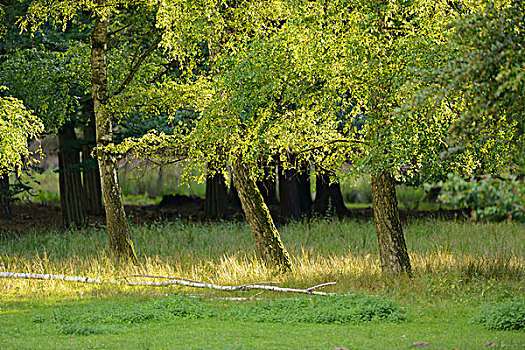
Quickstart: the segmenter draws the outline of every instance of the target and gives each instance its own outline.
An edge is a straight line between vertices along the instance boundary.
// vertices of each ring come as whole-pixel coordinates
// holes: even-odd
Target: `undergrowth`
[[[525,331],[525,299],[520,300],[516,299],[512,299],[501,302],[489,304],[483,307],[481,311],[471,322],[481,324],[489,329],[498,330],[518,330]]]
[[[66,335],[85,335],[111,333],[118,333],[126,330],[132,325],[156,321],[166,321],[183,318],[199,319],[206,318],[215,318],[223,320],[281,323],[347,324],[356,324],[368,322],[401,322],[407,320],[405,309],[388,298],[356,294],[325,297],[304,297],[256,301],[248,304],[235,302],[214,303],[192,298],[178,296],[140,300],[135,299],[94,305],[72,305],[54,307],[33,315],[32,322],[36,324],[52,324],[58,333]]]
[[[118,264],[112,261],[107,250],[108,240],[104,229],[93,227],[88,229],[67,231],[31,232],[21,235],[0,237],[0,271],[63,274],[108,279],[113,279],[135,274],[178,277],[225,285],[242,285],[262,281],[274,281],[285,287],[305,288],[334,280],[338,285],[326,288],[327,292],[345,293],[356,291],[395,296],[410,301],[446,300],[479,302],[504,300],[525,292],[525,226],[514,223],[480,223],[425,220],[410,222],[405,228],[408,248],[413,268],[412,276],[389,277],[381,274],[375,231],[373,222],[319,220],[290,224],[280,228],[283,241],[293,260],[293,270],[285,274],[280,274],[261,263],[254,251],[254,245],[247,225],[235,223],[205,224],[175,222],[132,227],[132,236],[140,261],[139,266]],[[88,285],[56,281],[5,280],[0,280],[0,294],[3,299],[23,300],[29,298],[76,298],[133,292],[152,292],[138,287]],[[183,292],[195,294],[195,290],[178,287],[162,288],[163,293]]]

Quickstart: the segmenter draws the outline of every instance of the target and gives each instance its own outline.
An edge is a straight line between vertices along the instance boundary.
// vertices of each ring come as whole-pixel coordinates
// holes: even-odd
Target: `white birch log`
[[[116,284],[132,286],[146,286],[159,287],[173,285],[178,285],[196,288],[205,288],[224,291],[242,291],[258,289],[259,290],[266,290],[279,292],[298,293],[327,296],[333,293],[315,291],[314,289],[337,283],[331,282],[305,289],[286,288],[269,285],[255,284],[251,284],[236,286],[225,286],[202,282],[189,280],[181,278],[175,278],[159,282],[151,281],[138,281],[116,280],[104,280],[95,278],[75,276],[48,274],[20,273],[6,272],[0,272],[0,278],[25,279],[48,280],[57,280],[73,282],[96,284]]]

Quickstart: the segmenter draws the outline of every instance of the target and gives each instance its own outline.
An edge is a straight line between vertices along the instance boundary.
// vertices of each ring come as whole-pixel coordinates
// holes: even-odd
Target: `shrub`
[[[335,295],[327,297],[307,297],[264,301],[234,309],[231,316],[235,319],[258,322],[297,323],[345,324],[350,323],[361,323],[375,321],[401,322],[407,320],[405,310],[389,299],[382,297],[370,296],[363,294],[351,294],[349,295]]]
[[[448,180],[440,184],[442,187],[441,201],[460,207],[472,209],[472,214],[475,219],[485,219],[499,221],[506,219],[510,219],[518,221],[525,222],[525,183],[517,181],[515,177],[511,177],[506,180],[498,178],[494,178],[488,175],[480,179],[475,179],[465,180],[455,175],[449,175]]]
[[[525,300],[510,300],[503,302],[489,305],[484,307],[480,313],[471,322],[485,325],[488,329],[499,330],[520,330],[525,331]]]

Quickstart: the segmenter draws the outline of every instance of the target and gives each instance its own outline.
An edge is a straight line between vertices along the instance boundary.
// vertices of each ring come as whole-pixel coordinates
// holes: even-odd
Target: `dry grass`
[[[79,231],[61,232],[33,232],[21,237],[5,239],[0,244],[0,271],[65,274],[104,278],[117,278],[133,274],[175,276],[221,284],[241,284],[272,280],[280,282],[284,286],[305,287],[330,281],[339,283],[329,291],[344,292],[355,290],[394,294],[402,298],[421,300],[451,298],[456,300],[475,299],[497,299],[513,294],[523,294],[525,290],[525,227],[514,223],[476,223],[433,221],[416,221],[406,226],[406,233],[413,269],[413,276],[394,277],[381,275],[373,224],[350,221],[317,221],[310,223],[297,223],[281,228],[283,239],[293,257],[294,267],[292,271],[281,275],[263,265],[256,257],[248,227],[243,224],[206,225],[175,223],[134,227],[133,236],[140,257],[140,266],[116,265],[106,251],[107,239],[103,230],[93,228]],[[4,299],[51,298],[75,298],[86,294],[95,295],[145,291],[138,288],[88,285],[55,281],[0,280],[0,294]],[[182,291],[192,293],[197,291],[177,287],[163,288],[162,292]]]

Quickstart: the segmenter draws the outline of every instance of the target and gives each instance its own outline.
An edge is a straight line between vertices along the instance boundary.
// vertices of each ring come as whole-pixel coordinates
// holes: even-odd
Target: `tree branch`
[[[96,278],[63,275],[47,274],[22,273],[4,272],[0,272],[0,278],[28,279],[45,280],[57,280],[73,282],[77,282],[95,284],[115,284],[133,286],[145,286],[160,287],[173,285],[177,285],[196,288],[206,288],[215,290],[228,291],[266,290],[281,292],[308,294],[327,296],[334,293],[328,293],[312,290],[337,283],[335,282],[330,282],[304,289],[285,288],[269,285],[264,285],[259,283],[233,286],[223,286],[204,282],[194,281],[177,277],[168,279],[168,280],[159,282],[147,281],[109,280],[104,280]],[[159,278],[167,278],[159,276],[145,276],[143,277]],[[144,275],[134,275],[140,277]],[[272,283],[270,282],[261,282],[264,283]]]
[[[108,37],[109,35],[110,37],[128,28],[134,24],[131,23],[129,24],[128,24],[120,28],[108,33]]]
[[[365,141],[353,139],[336,139],[338,140],[333,140],[322,145],[302,150],[297,154],[300,154],[321,149],[324,147],[338,143],[348,143],[361,144],[365,145],[367,144]]]
[[[136,74],[144,60],[156,49],[161,40],[161,36],[140,56],[135,64],[130,71],[128,76],[115,92],[111,96],[116,96],[122,92],[125,88],[132,80],[135,74]]]

